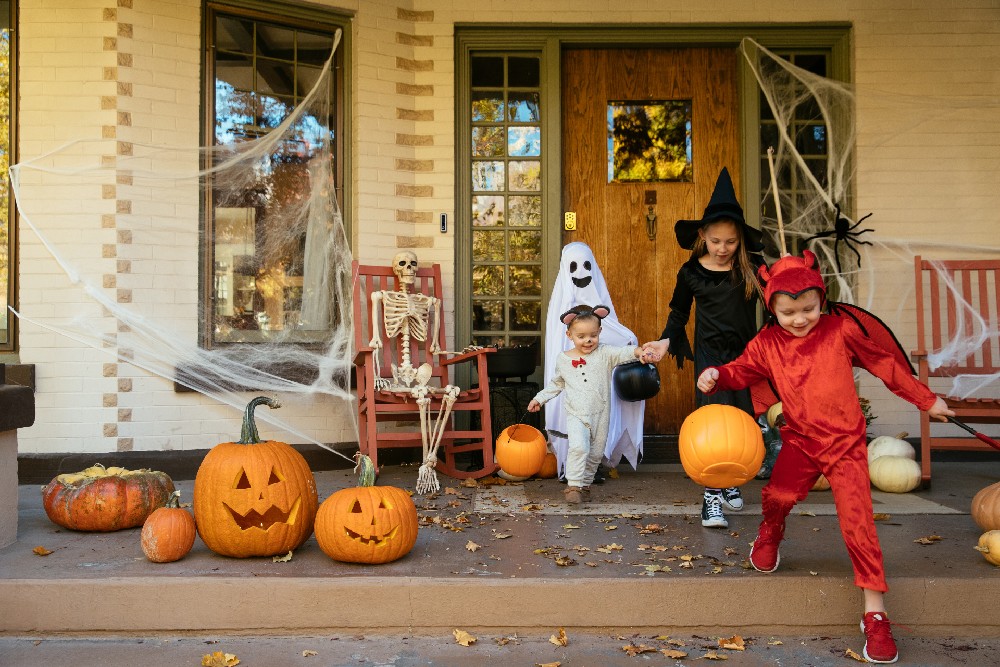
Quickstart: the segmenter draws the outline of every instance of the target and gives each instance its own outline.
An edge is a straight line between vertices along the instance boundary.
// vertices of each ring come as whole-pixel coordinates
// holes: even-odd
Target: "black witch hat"
[[[759,252],[764,248],[763,237],[761,231],[747,225],[744,217],[743,210],[736,198],[734,187],[727,168],[723,167],[710,200],[701,220],[679,220],[675,225],[675,234],[681,247],[687,249],[692,249],[698,236],[698,230],[707,224],[719,220],[728,219],[742,226],[742,234],[748,251]]]

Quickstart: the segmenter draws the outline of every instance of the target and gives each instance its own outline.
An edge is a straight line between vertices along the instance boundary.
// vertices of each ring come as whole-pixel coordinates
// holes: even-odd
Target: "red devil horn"
[[[813,268],[818,266],[817,256],[811,251],[807,249],[803,250],[803,255],[804,263],[806,268]]]
[[[762,280],[766,282],[771,279],[767,266],[762,264],[757,271],[758,275]]]

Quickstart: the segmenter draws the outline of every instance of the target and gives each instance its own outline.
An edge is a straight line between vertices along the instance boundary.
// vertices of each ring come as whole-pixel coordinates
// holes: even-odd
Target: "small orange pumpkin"
[[[374,467],[369,457],[358,454],[358,466],[360,473],[358,486],[337,491],[324,501],[318,511],[315,524],[316,540],[322,551],[334,560],[346,562],[378,564],[394,561],[408,554],[416,543],[418,528],[417,512],[411,497],[405,490],[390,486],[374,486]]]
[[[264,404],[273,409],[281,404],[267,397],[256,397],[245,408],[240,441],[217,444],[205,456],[195,476],[193,496],[193,507],[198,533],[209,549],[223,556],[242,557],[282,555],[299,547],[312,533],[318,502],[315,479],[305,458],[289,444],[271,440],[261,442],[253,416],[257,405]]]
[[[547,449],[544,435],[538,429],[526,424],[515,424],[504,429],[499,435],[496,441],[496,460],[502,470],[511,476],[528,478],[538,473],[541,468]]]
[[[714,488],[725,488],[739,486],[754,478],[760,469],[765,453],[760,427],[749,414],[735,407],[721,404],[711,404],[700,407],[690,414],[682,423],[678,438],[679,453],[683,469],[693,481],[702,486]]]
[[[192,514],[179,505],[180,491],[175,491],[171,496],[166,506],[157,509],[145,520],[141,532],[141,546],[144,553],[149,560],[156,563],[174,562],[186,556],[190,551],[194,543],[196,532],[196,526]]]
[[[542,465],[536,477],[543,479],[547,479],[556,478],[558,471],[558,462],[555,453],[550,451],[545,454]]]
[[[976,493],[971,503],[971,516],[978,526],[985,531],[1000,530],[1000,481],[982,489]]]
[[[80,472],[57,475],[42,491],[44,508],[51,521],[65,528],[82,531],[107,532],[140,526],[153,511],[165,504],[176,488],[167,473],[145,469],[129,470],[118,467],[107,468],[98,464]]]

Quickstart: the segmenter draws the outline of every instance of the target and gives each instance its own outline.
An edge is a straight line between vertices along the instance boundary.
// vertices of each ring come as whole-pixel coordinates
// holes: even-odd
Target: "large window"
[[[472,57],[470,66],[471,136],[470,140],[472,299],[473,341],[478,344],[506,346],[529,345],[539,342],[541,333],[542,257],[542,134],[540,92],[540,57],[532,55],[477,54]]]
[[[0,0],[0,351],[13,351],[15,341],[15,321],[8,308],[16,305],[16,229],[14,209],[11,195],[8,169],[12,163],[15,146],[14,135],[16,124],[14,116],[15,92],[15,61],[16,49],[14,39],[14,3],[7,0]]]
[[[291,130],[279,137],[270,154],[255,167],[254,179],[244,186],[220,179],[215,171],[206,179],[205,218],[203,337],[206,346],[279,340],[307,344],[325,339],[327,325],[308,321],[309,298],[330,298],[316,291],[310,296],[309,254],[315,245],[311,229],[290,223],[296,204],[314,197],[315,178],[310,147],[329,140],[333,149],[331,166],[340,210],[345,208],[343,184],[343,42],[337,47],[330,79],[321,76],[346,19],[283,2],[248,2],[208,3],[206,10],[209,63],[206,90],[206,144],[223,147],[244,145],[276,131],[321,81],[318,97]],[[213,159],[218,163],[230,159],[231,153],[225,152]]]

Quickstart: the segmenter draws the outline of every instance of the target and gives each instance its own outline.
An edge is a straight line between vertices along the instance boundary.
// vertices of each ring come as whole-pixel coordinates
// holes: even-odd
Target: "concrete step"
[[[745,560],[759,520],[760,480],[743,487],[749,507],[730,516],[729,530],[707,529],[700,526],[700,492],[676,465],[640,465],[638,472],[622,467],[618,477],[594,488],[594,502],[573,508],[561,502],[563,486],[554,479],[469,488],[445,477],[437,497],[414,496],[422,523],[415,549],[405,558],[381,566],[342,564],[325,557],[312,537],[285,564],[268,558],[234,559],[215,555],[198,539],[190,555],[175,563],[152,564],[141,553],[138,528],[104,535],[58,529],[44,514],[38,485],[20,486],[18,542],[0,551],[0,632],[13,633],[245,632],[259,634],[364,630],[439,633],[455,628],[506,631],[544,627],[659,633],[807,634],[848,635],[855,632],[863,608],[838,527],[830,492],[815,492],[790,516],[779,571],[768,576],[748,569]],[[875,494],[875,511],[889,516],[878,522],[890,588],[886,601],[891,619],[918,636],[1000,637],[992,606],[1000,594],[1000,568],[991,567],[974,548],[980,532],[967,513],[972,494],[1000,477],[1000,462],[935,464],[933,488],[910,494]],[[351,470],[316,473],[321,501],[335,490],[356,484]],[[378,484],[414,488],[416,466],[384,468]],[[185,499],[191,499],[191,480],[175,480]],[[53,552],[43,558],[31,552],[37,545]],[[914,540],[935,535],[941,538],[925,545]]]

